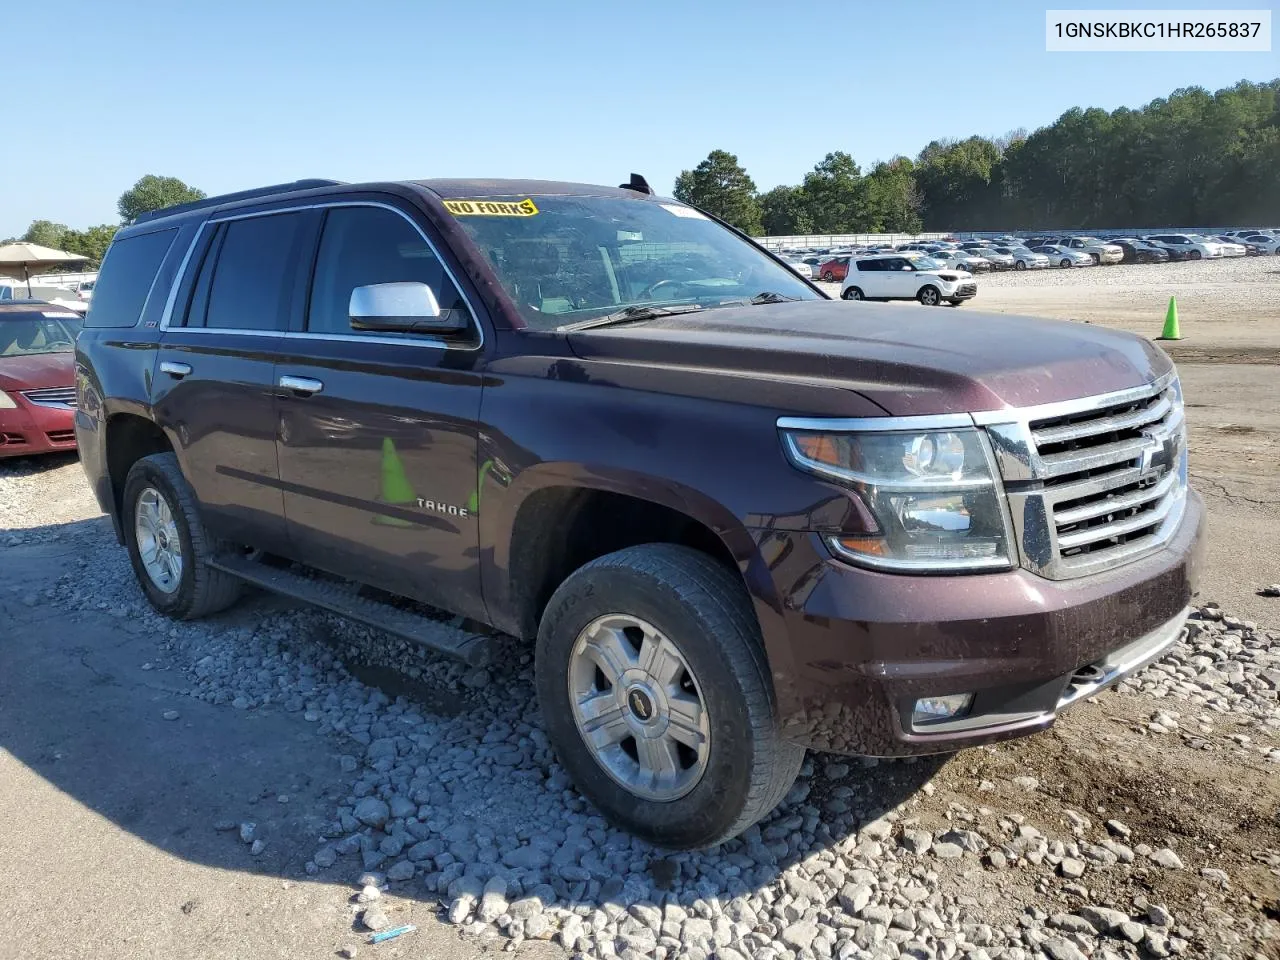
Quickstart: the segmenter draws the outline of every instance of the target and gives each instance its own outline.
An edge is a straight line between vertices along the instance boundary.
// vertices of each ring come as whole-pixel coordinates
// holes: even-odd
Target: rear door
[[[274,552],[285,552],[287,540],[275,445],[277,406],[274,370],[296,291],[299,254],[307,240],[312,213],[298,211],[249,215],[208,222],[201,231],[162,337],[153,387],[153,404],[157,419],[172,438],[184,472],[199,499],[207,526],[218,536]]]
[[[306,311],[275,371],[280,392],[278,450],[292,553],[313,566],[466,615],[484,617],[480,586],[477,510],[477,426],[481,394],[481,334],[476,317],[426,233],[409,212],[374,203],[348,203],[324,210]],[[400,281],[426,282],[443,308],[464,311],[472,322],[467,332],[446,335],[356,331],[350,326],[349,303],[353,287]]]

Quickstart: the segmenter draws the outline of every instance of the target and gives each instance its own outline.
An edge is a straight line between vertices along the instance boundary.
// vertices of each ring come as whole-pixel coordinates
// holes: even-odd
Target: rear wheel
[[[863,292],[857,287],[849,287],[844,290],[841,295],[843,300],[863,300],[864,298]]]
[[[206,565],[214,555],[216,543],[206,532],[199,515],[196,498],[172,453],[161,453],[138,459],[128,473],[123,494],[123,524],[127,547],[137,579],[153,608],[175,619],[195,619],[228,607],[239,597],[243,583],[236,578]]]
[[[687,849],[716,844],[741,832],[776,806],[794,781],[804,756],[803,749],[780,739],[771,680],[755,616],[743,585],[733,572],[705,554],[676,545],[652,544],[625,549],[595,560],[572,574],[553,594],[539,628],[535,666],[537,691],[546,729],[561,761],[579,788],[612,822],[660,846]]]
[[[1090,253],[1089,255],[1092,260],[1094,265],[1101,265],[1100,255],[1095,253]]]
[[[828,270],[823,272],[821,279],[827,282],[834,282],[834,276],[832,272]]]
[[[1190,254],[1190,259],[1194,260],[1198,260],[1202,259],[1202,253],[1198,250],[1193,250]]]
[[[935,287],[931,285],[926,285],[919,290],[917,296],[918,301],[923,305],[930,306],[937,306],[941,301],[941,295],[939,290]]]
[[[1018,260],[1015,264],[1015,269],[1019,271],[1023,271],[1027,269],[1026,262],[1022,260]]]
[[[1067,258],[1063,258],[1060,262],[1060,267],[1065,269],[1070,268],[1072,264],[1071,260]]]

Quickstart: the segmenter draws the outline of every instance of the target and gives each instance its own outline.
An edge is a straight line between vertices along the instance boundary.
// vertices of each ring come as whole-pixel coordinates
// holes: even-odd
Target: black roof
[[[631,198],[646,196],[636,190],[571,182],[519,179],[458,179],[446,178],[411,181],[445,198],[549,195],[572,196],[605,196]]]

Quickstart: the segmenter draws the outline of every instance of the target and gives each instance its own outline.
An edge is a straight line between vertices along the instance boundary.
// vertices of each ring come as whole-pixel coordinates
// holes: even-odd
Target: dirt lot
[[[606,828],[565,782],[538,729],[526,653],[515,646],[493,670],[472,673],[340,620],[260,595],[208,623],[173,624],[150,613],[72,459],[0,463],[0,861],[10,868],[9,908],[0,917],[0,957],[326,957],[359,944],[360,956],[466,958],[506,947],[532,957],[842,960],[852,957],[1007,960],[1182,956],[1280,958],[1280,605],[1256,592],[1279,579],[1280,317],[1270,298],[1280,287],[1271,262],[1103,269],[983,279],[982,308],[1086,319],[1154,334],[1175,284],[1188,339],[1175,345],[1191,414],[1192,477],[1210,505],[1210,554],[1203,597],[1222,604],[1196,616],[1174,654],[1114,692],[1078,706],[1046,735],[938,760],[886,764],[813,755],[787,802],[761,829],[715,851],[670,857]],[[367,947],[361,917],[374,908],[419,931],[387,945]],[[405,804],[393,823],[351,818],[370,797]],[[372,870],[385,889],[376,902],[357,903],[358,876]],[[982,322],[966,305],[956,323]]]

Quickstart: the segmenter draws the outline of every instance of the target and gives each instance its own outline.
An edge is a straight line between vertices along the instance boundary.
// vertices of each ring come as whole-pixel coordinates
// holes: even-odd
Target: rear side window
[[[85,323],[86,327],[133,327],[139,322],[159,269],[178,232],[176,228],[148,234],[132,236],[113,242],[103,262]]]
[[[427,284],[435,294],[442,310],[466,310],[465,304],[434,252],[416,228],[399,214],[383,208],[354,206],[333,208],[326,214],[317,257],[309,307],[307,330],[314,333],[337,334],[360,334],[350,326],[349,307],[352,290],[358,286],[392,282],[415,281]]]
[[[302,214],[283,213],[226,222],[207,254],[187,325],[225,329],[273,331],[286,329],[289,298],[293,283],[293,269],[301,236]]]

